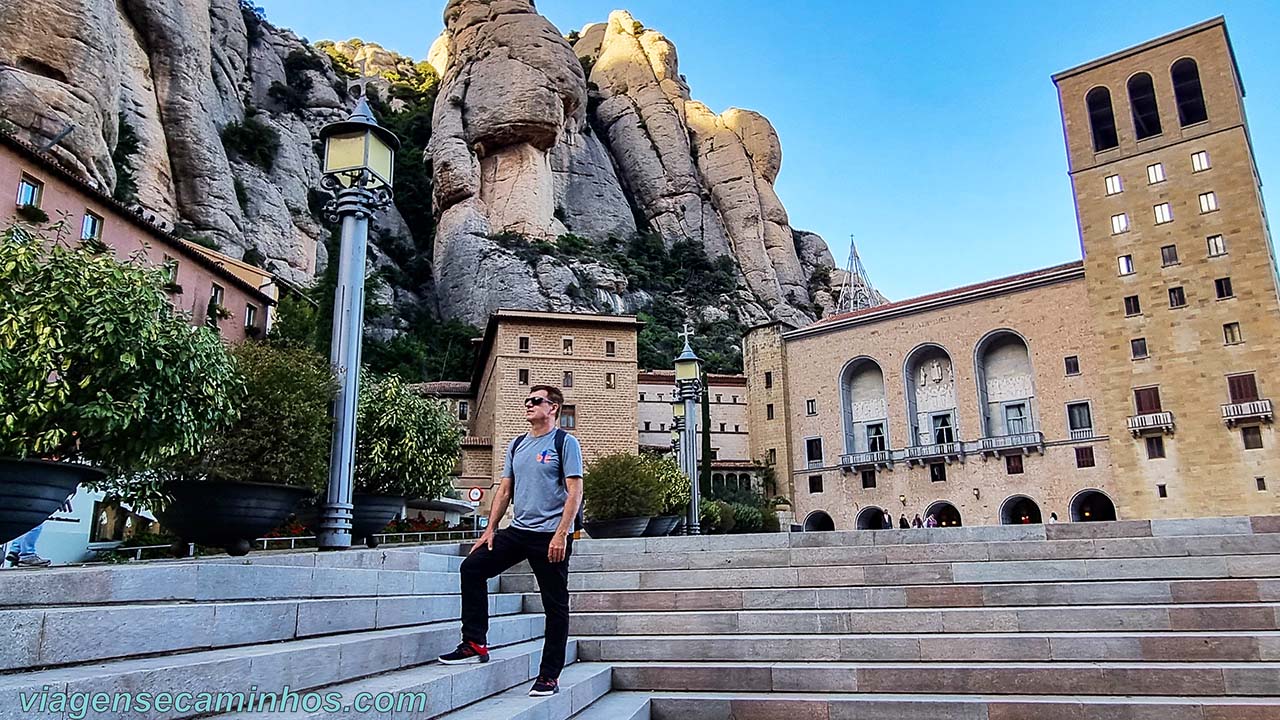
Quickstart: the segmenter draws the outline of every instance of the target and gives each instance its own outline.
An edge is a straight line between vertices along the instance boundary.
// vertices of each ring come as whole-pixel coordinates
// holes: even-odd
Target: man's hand
[[[492,527],[485,530],[470,550],[468,554],[472,553],[483,544],[487,544],[488,549],[492,551],[494,543],[494,533]]]
[[[548,552],[548,560],[553,563],[563,562],[565,560],[567,539],[564,533],[557,531],[550,542]]]

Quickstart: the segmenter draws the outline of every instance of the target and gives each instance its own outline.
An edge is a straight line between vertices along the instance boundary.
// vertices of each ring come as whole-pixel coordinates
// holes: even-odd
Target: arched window
[[[1128,82],[1128,91],[1136,138],[1140,140],[1158,135],[1162,133],[1157,102],[1152,79],[1148,73],[1139,73],[1130,78]]]
[[[1207,113],[1196,62],[1190,58],[1184,58],[1174,63],[1171,69],[1171,77],[1174,89],[1180,125],[1184,127],[1207,120]]]
[[[1118,146],[1118,138],[1109,90],[1105,87],[1095,87],[1086,96],[1086,101],[1095,152],[1101,152]]]

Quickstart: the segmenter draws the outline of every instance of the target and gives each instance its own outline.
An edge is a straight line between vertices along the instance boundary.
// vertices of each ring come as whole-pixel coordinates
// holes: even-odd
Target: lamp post
[[[329,222],[341,222],[341,240],[332,334],[331,362],[340,386],[333,407],[334,424],[327,495],[320,519],[319,544],[322,549],[339,549],[351,547],[352,496],[355,455],[355,427],[363,325],[364,279],[370,216],[391,202],[393,162],[399,142],[393,133],[378,125],[367,102],[368,76],[347,84],[359,88],[357,105],[347,120],[328,124],[319,131],[324,150],[321,186],[335,196],[324,208]]]
[[[692,349],[689,342],[692,332],[686,323],[683,330],[684,346],[682,352],[674,361],[678,397],[683,404],[673,407],[676,423],[683,435],[679,444],[681,465],[690,480],[691,502],[686,526],[688,535],[700,535],[699,519],[699,492],[697,458],[698,444],[697,440],[698,424],[697,402],[701,392],[701,361]]]

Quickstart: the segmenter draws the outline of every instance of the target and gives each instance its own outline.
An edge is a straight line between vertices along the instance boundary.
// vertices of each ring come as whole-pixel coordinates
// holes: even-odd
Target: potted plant
[[[663,491],[662,484],[650,466],[637,455],[620,453],[601,458],[591,465],[584,477],[584,500],[585,530],[592,538],[623,537],[640,537],[648,527],[650,518],[658,514],[662,507]]]
[[[668,455],[649,454],[644,457],[646,463],[658,479],[662,487],[662,500],[659,515],[651,519],[644,533],[645,536],[664,536],[670,534],[687,514],[689,509],[691,488],[690,481],[673,458]]]
[[[328,362],[314,351],[298,347],[280,347],[247,341],[231,350],[247,388],[238,405],[239,418],[213,436],[201,454],[171,471],[162,489],[172,500],[156,513],[164,526],[187,542],[224,547],[233,555],[247,554],[253,540],[282,524],[298,502],[326,484],[331,430],[329,407],[337,386]]]
[[[0,459],[0,494],[0,537],[11,539],[42,523],[82,482],[107,492],[109,499],[144,499],[156,489],[137,473],[197,451],[216,428],[233,418],[240,382],[225,347],[214,333],[190,326],[190,316],[173,313],[163,290],[164,271],[118,260],[102,249],[67,243],[65,225],[58,223],[50,240],[21,225],[0,232]]]
[[[354,509],[352,523],[353,540],[365,538],[368,547],[376,547],[375,533],[382,531],[403,509],[407,499],[436,499],[451,490],[451,474],[458,462],[462,431],[445,403],[422,396],[396,375],[378,377],[365,372],[361,379],[357,419]]]

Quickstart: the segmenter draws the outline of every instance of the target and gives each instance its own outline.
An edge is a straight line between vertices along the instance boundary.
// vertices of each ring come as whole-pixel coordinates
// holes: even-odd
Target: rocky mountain
[[[730,338],[741,326],[773,317],[801,325],[832,309],[832,257],[821,237],[794,230],[773,186],[782,162],[780,140],[767,119],[755,112],[733,109],[717,114],[692,98],[671,42],[624,11],[566,36],[537,13],[531,0],[449,0],[444,30],[421,63],[361,41],[311,43],[270,22],[246,0],[0,0],[0,119],[36,143],[62,136],[52,152],[178,234],[274,270],[293,283],[308,285],[325,266],[331,230],[320,219],[318,129],[350,109],[346,82],[359,66],[378,77],[376,111],[407,142],[397,162],[396,206],[380,218],[371,255],[376,300],[393,309],[378,332],[385,339],[410,329],[415,317],[452,318],[479,325],[495,307],[645,312],[667,331],[686,315]]]

